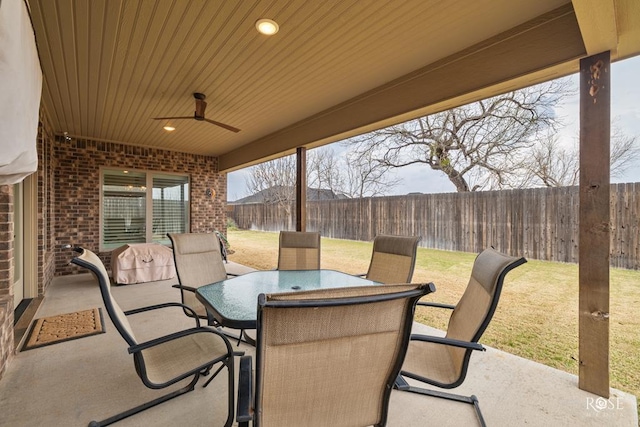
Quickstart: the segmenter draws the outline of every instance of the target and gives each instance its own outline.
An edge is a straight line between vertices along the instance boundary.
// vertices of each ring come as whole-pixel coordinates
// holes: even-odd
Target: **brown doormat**
[[[37,319],[35,321],[24,346],[22,347],[22,351],[97,334],[104,333],[105,331],[103,324],[102,312],[100,308],[94,308],[92,309]]]

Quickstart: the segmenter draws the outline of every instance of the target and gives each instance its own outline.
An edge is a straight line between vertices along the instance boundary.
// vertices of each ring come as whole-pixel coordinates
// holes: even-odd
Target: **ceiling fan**
[[[207,97],[201,93],[194,93],[193,95],[195,99],[195,111],[194,116],[166,117],[157,117],[152,119],[157,120],[166,120],[189,119],[194,119],[200,121],[205,121],[223,128],[236,133],[241,131],[239,129],[229,125],[206,118],[205,117],[205,111],[207,104],[204,100]]]

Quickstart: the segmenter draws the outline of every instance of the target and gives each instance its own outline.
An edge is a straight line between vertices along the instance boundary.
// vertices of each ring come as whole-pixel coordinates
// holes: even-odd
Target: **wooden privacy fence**
[[[577,263],[578,259],[578,217],[579,187],[562,187],[501,191],[413,195],[311,202],[307,203],[307,231],[320,231],[322,236],[343,239],[370,241],[378,234],[418,235],[422,237],[420,246],[437,249],[468,252],[479,252],[489,246],[509,254],[535,259]],[[611,243],[610,262],[613,267],[640,269],[640,183],[611,184]],[[230,215],[240,228],[270,231],[291,229],[291,221],[283,208],[276,205],[256,204],[230,205]]]

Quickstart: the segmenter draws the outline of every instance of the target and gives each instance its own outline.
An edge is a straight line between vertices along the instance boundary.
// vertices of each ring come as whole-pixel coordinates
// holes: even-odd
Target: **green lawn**
[[[493,320],[482,339],[485,344],[574,374],[578,374],[578,265],[532,260],[507,275],[500,303]],[[611,386],[640,396],[640,317],[638,310],[640,299],[640,271],[612,269],[610,276],[611,295],[610,302],[610,348]],[[466,287],[475,254],[419,248],[413,282],[433,282],[438,290],[427,298],[434,301],[455,304]],[[229,230],[228,236],[233,254],[229,257],[233,261],[259,269],[273,269],[277,263],[278,233]],[[366,272],[371,255],[372,243],[322,238],[321,268],[330,268],[353,274]],[[446,329],[446,312],[427,312],[428,308],[418,307],[415,320],[442,329]]]

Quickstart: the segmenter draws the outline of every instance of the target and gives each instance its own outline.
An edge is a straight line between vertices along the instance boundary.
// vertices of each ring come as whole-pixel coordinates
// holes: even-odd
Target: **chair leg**
[[[237,335],[227,332],[219,327],[218,327],[221,333],[227,337],[234,340],[237,340],[238,347],[240,343],[243,342],[249,345],[254,346],[256,345],[256,342],[251,337],[247,335],[244,329],[240,330],[240,334],[238,335]]]
[[[203,388],[207,387],[209,384],[218,374],[225,366],[225,364],[222,364],[211,377],[207,380],[203,386]]]
[[[256,345],[256,340],[255,340],[248,335],[247,336],[246,330],[242,330],[242,335],[244,339],[243,341],[248,344],[255,347]]]
[[[192,381],[184,387],[180,389],[143,404],[101,421],[92,421],[89,423],[89,427],[96,427],[107,426],[123,419],[129,417],[152,407],[186,393],[194,390],[196,384],[199,378],[200,374],[196,373]]]
[[[486,427],[486,424],[480,409],[478,400],[475,395],[467,396],[469,397],[456,394],[440,391],[421,388],[409,385],[405,379],[399,374],[393,387],[400,391],[406,391],[414,393],[456,401],[473,405],[476,414],[481,427]]]
[[[234,413],[235,393],[235,389],[234,366],[234,357],[232,354],[225,363],[227,367],[228,371],[228,417],[224,427],[231,427],[234,419],[235,411]]]
[[[249,427],[249,421],[253,421],[252,406],[253,393],[252,366],[252,361],[251,356],[245,356],[240,359],[238,382],[237,411],[236,418],[239,427]]]
[[[482,427],[486,427],[486,424],[480,410],[479,403],[477,398],[474,394],[469,397],[473,400],[474,409],[475,407],[476,414]]]
[[[228,417],[224,427],[229,427],[232,425],[234,416],[234,389],[235,385],[234,376],[234,368],[233,364],[234,354],[232,354],[227,360],[226,362],[222,362],[222,364],[211,377],[207,380],[203,386],[203,388],[208,386],[211,381],[219,374],[222,369],[226,366],[228,373],[228,400],[229,398],[228,407]]]
[[[216,328],[224,335],[228,338],[235,340],[237,340],[237,346],[239,346],[241,342],[245,342],[245,343],[250,345],[255,346],[256,344],[255,340],[254,340],[246,334],[244,329],[241,329],[239,334],[237,335],[227,332],[222,325],[218,322],[207,312],[207,322],[209,326]]]

